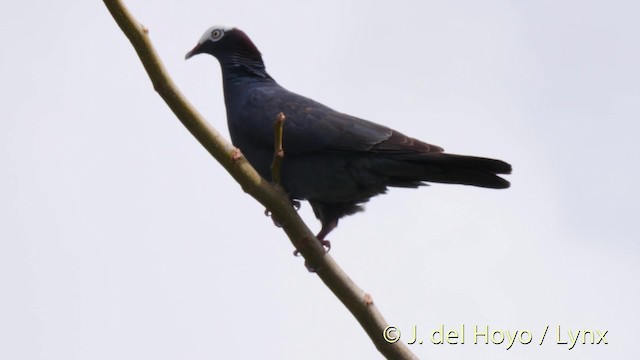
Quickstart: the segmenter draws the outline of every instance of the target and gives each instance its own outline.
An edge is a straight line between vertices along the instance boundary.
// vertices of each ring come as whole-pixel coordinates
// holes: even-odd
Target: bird
[[[285,89],[268,74],[260,52],[244,31],[234,27],[214,26],[206,30],[193,49],[185,55],[185,60],[199,54],[209,54],[217,59],[221,67],[224,98],[228,127],[232,142],[264,179],[271,180],[271,167],[274,151],[274,121],[280,112],[286,116],[283,127],[283,148],[285,153],[281,167],[281,185],[295,205],[300,200],[307,200],[322,227],[316,237],[328,250],[331,245],[326,236],[337,227],[341,218],[363,211],[363,205],[373,197],[387,192],[388,187],[416,188],[433,183],[457,184],[496,189],[508,188],[511,184],[498,174],[511,174],[512,166],[504,161],[488,158],[445,153],[441,147],[424,142],[382,125],[337,111],[311,99]]]

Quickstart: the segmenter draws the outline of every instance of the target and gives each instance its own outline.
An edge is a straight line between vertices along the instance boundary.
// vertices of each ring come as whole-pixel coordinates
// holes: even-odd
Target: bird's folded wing
[[[261,115],[245,113],[246,119],[264,118],[264,112],[274,114],[267,117],[268,121],[261,124],[254,124],[255,128],[249,129],[258,141],[273,138],[269,136],[264,136],[265,132],[273,134],[273,120],[278,112],[283,112],[286,118],[284,125],[283,145],[286,152],[290,154],[300,154],[318,152],[366,152],[389,153],[439,153],[444,150],[440,147],[417,140],[384,126],[348,115],[336,111],[308,98],[286,91],[278,95],[270,94],[268,103]],[[250,106],[243,109],[256,109],[261,107]],[[262,145],[273,146],[272,143]],[[253,100],[263,100],[258,97]]]

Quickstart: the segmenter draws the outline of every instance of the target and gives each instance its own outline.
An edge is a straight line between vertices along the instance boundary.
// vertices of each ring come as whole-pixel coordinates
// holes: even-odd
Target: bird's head
[[[249,38],[243,31],[236,28],[232,28],[220,26],[213,26],[205,31],[195,47],[184,56],[186,60],[198,54],[205,53],[212,55],[219,59],[227,55],[247,57],[261,60],[261,55],[259,51]]]

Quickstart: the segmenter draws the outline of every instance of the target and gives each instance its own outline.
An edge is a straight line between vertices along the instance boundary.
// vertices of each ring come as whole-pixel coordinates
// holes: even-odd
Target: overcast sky
[[[358,285],[371,294],[387,321],[401,329],[406,343],[415,324],[425,344],[409,346],[422,359],[638,359],[640,246],[639,240],[640,126],[640,5],[633,1],[181,1],[126,1],[137,18],[150,29],[151,38],[178,86],[218,130],[228,137],[219,66],[213,57],[199,56],[185,62],[183,58],[209,26],[219,24],[243,28],[262,52],[270,74],[287,88],[355,116],[379,122],[455,153],[501,158],[513,164],[512,188],[500,191],[438,184],[417,190],[394,190],[367,203],[366,212],[344,219],[330,237],[333,256]],[[136,55],[101,1],[69,1],[3,2],[0,6],[0,100],[0,359],[371,359],[380,357],[356,321],[317,277],[307,272],[284,233],[262,214],[263,208],[245,193],[188,133],[154,91]],[[532,334],[531,345],[474,344],[473,327]],[[557,325],[563,342],[578,330],[607,331],[608,345],[557,345]],[[466,326],[466,344],[433,345],[428,335],[443,323],[446,331]],[[313,230],[320,228],[306,202],[300,212]],[[550,330],[543,345],[538,345],[547,324]]]

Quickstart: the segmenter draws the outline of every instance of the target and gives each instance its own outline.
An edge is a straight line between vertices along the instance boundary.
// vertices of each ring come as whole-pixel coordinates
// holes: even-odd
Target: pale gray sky
[[[213,57],[199,56],[185,63],[184,56],[210,25],[221,24],[243,28],[262,52],[269,72],[284,86],[347,113],[387,125],[452,152],[500,158],[513,164],[512,188],[503,192],[440,184],[414,191],[396,189],[369,202],[366,213],[344,219],[331,236],[333,256],[360,286],[370,293],[388,321],[403,330],[403,342],[415,323],[426,343],[410,347],[419,357],[434,359],[637,359],[638,296],[640,151],[637,143],[640,114],[640,5],[632,1],[225,1],[128,1],[130,9],[145,25],[175,82],[217,129],[227,135],[219,66]],[[0,7],[0,80],[0,359],[165,359],[260,358],[279,359],[376,358],[380,357],[358,324],[314,274],[308,274],[285,236],[179,123],[155,92],[132,48],[100,1],[4,2]],[[473,325],[498,330],[529,330],[534,338],[530,345],[473,345]],[[560,324],[564,341],[568,330],[607,330],[608,345],[557,345],[555,330]],[[465,345],[432,345],[427,334],[442,324],[448,329],[467,326]],[[320,227],[306,203],[300,212],[314,230]],[[547,324],[551,326],[544,345],[537,345]]]

